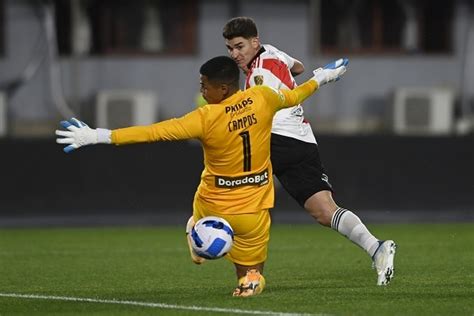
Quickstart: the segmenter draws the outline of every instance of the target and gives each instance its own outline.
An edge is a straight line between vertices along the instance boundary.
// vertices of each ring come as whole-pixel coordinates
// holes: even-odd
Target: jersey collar
[[[256,54],[247,65],[247,69],[251,69],[251,66],[252,64],[255,60],[256,59],[264,52],[266,51],[263,45],[261,47]]]

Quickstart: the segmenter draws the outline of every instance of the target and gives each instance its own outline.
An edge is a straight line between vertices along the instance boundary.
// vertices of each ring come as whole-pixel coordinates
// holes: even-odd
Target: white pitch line
[[[167,309],[187,310],[212,312],[221,313],[230,313],[241,314],[260,315],[287,316],[322,316],[323,314],[292,313],[267,311],[249,310],[227,308],[211,307],[190,306],[161,303],[145,302],[124,300],[108,299],[84,298],[78,297],[56,296],[52,296],[29,294],[5,293],[0,293],[0,297],[4,297],[28,299],[34,299],[51,300],[62,301],[85,302],[91,303],[114,304],[139,306],[148,307]]]

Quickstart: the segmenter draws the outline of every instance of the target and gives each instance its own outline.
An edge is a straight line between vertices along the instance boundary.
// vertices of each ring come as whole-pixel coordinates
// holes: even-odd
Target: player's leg
[[[331,227],[331,222],[334,214],[338,208],[338,206],[333,199],[331,191],[322,188],[322,185],[316,185],[322,190],[315,193],[305,200],[303,206],[314,219],[322,225],[327,227]]]
[[[189,221],[198,220],[205,216],[218,216],[228,221],[234,232],[234,242],[231,250],[225,257],[235,264],[238,286],[233,292],[233,296],[240,296],[245,297],[260,294],[263,290],[265,286],[265,280],[263,273],[264,263],[267,257],[268,245],[270,232],[271,218],[268,210],[262,210],[255,213],[229,215],[216,213],[207,209],[196,200],[193,206],[194,208],[193,219]],[[192,227],[195,224],[188,224]]]
[[[256,270],[263,274],[264,268],[264,262],[262,262],[251,266],[234,263],[234,265],[236,269],[236,273],[237,277],[239,280],[243,277],[245,277],[249,269],[250,270],[254,269]]]
[[[201,257],[193,250],[191,240],[191,233],[193,226],[194,228],[195,221],[193,216],[191,216],[188,220],[186,226],[186,238],[190,255],[192,261],[196,264],[202,264],[206,259]]]
[[[397,246],[393,240],[387,240],[383,241],[379,241],[379,246],[375,253],[372,257],[373,263],[373,268],[376,269],[378,276],[377,285],[388,285],[393,277],[394,275],[394,258]]]
[[[362,248],[372,257],[379,245],[378,240],[375,236],[373,236],[357,215],[346,209],[339,207],[333,200],[331,191],[325,190],[314,194],[305,201],[304,206],[307,211],[321,224],[327,227],[330,227],[337,231]]]
[[[351,211],[338,206],[333,200],[331,191],[325,190],[314,194],[305,201],[304,206],[307,211],[320,223],[325,226],[333,228],[366,251],[373,260],[373,267],[377,273],[377,285],[388,285],[394,275],[394,257],[396,249],[396,245],[392,240],[380,241],[370,232],[358,216]]]
[[[238,286],[234,289],[233,296],[246,297],[260,294],[265,287],[266,282],[263,273],[263,268],[264,262],[250,267],[237,264],[235,264],[238,275],[245,271],[244,275],[238,279]]]
[[[193,249],[191,241],[191,233],[192,229],[197,221],[202,218],[208,215],[205,207],[195,198],[193,202],[193,214],[188,220],[186,226],[186,239],[191,259],[195,264],[200,264],[205,263],[206,259],[199,256]]]
[[[381,244],[377,238],[373,236],[357,215],[352,212],[337,205],[332,196],[332,188],[321,162],[317,145],[284,138],[272,136],[272,163],[277,166],[274,170],[280,182],[293,198],[302,206],[321,224],[327,227],[331,227],[365,250],[373,260],[378,274],[378,284],[388,284],[393,274],[393,257],[396,249],[392,246],[389,250],[377,252]],[[291,152],[292,160],[287,160],[288,152]],[[384,275],[390,276],[381,281]],[[378,260],[377,257],[384,258]]]
[[[226,216],[222,216],[230,223],[234,231],[234,243],[231,251],[227,254],[226,258],[233,262],[235,266],[238,281],[238,285],[234,291],[232,296],[239,296],[243,297],[256,295],[261,293],[265,286],[265,280],[263,273],[264,263],[267,257],[268,244],[269,238],[271,220],[268,210],[264,210],[256,213]]]

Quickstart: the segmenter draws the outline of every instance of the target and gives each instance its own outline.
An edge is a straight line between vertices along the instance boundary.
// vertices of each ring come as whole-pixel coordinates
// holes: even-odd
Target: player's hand
[[[73,118],[67,121],[61,121],[60,123],[63,128],[67,129],[67,131],[63,130],[56,130],[55,134],[59,136],[56,140],[57,143],[62,144],[68,144],[63,150],[68,153],[80,147],[84,146],[98,143],[98,133],[96,129],[91,129],[88,125],[83,122],[76,119],[77,118]]]
[[[314,76],[311,78],[318,82],[319,86],[321,86],[327,83],[339,80],[346,71],[346,67],[350,61],[346,58],[342,58],[328,64],[322,68],[319,68],[313,71]]]

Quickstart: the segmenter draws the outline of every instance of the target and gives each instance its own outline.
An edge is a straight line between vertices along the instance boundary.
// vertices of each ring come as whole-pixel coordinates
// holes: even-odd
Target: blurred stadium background
[[[262,43],[271,43],[301,60],[308,72],[297,78],[298,83],[309,77],[313,69],[343,55],[350,58],[350,68],[344,79],[322,90],[305,103],[306,118],[311,122],[321,148],[322,157],[340,204],[353,210],[368,222],[474,221],[474,3],[469,0],[440,1],[436,0],[280,0],[276,1],[224,0],[179,1],[157,0],[58,0],[54,1],[0,0],[0,226],[45,225],[182,224],[191,212],[193,194],[200,177],[202,153],[196,142],[137,145],[120,148],[103,146],[83,149],[67,156],[55,142],[54,131],[61,119],[76,116],[94,126],[113,128],[148,123],[182,115],[194,108],[199,90],[198,71],[200,64],[212,56],[226,54],[221,31],[225,22],[233,16],[246,15],[256,19]],[[274,219],[278,222],[311,222],[311,217],[278,187]]]

